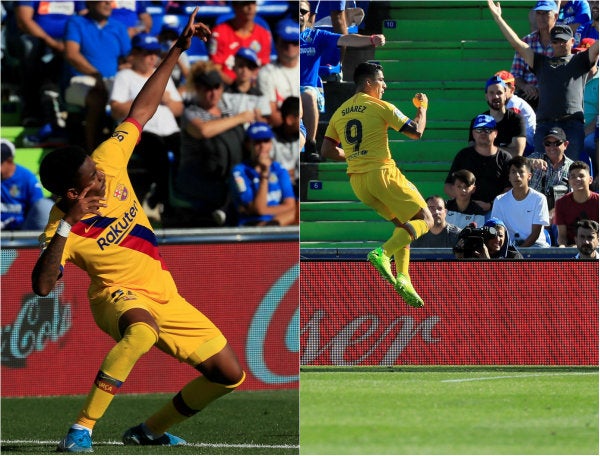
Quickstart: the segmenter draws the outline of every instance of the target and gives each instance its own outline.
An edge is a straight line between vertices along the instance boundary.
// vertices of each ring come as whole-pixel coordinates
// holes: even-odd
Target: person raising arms
[[[127,430],[121,438],[126,445],[180,445],[186,441],[165,431],[198,412],[215,399],[232,391],[244,381],[245,374],[224,335],[209,319],[179,295],[173,279],[160,255],[156,237],[138,199],[133,191],[127,171],[127,164],[144,126],[154,114],[160,102],[172,71],[182,52],[189,48],[193,36],[205,39],[211,32],[203,23],[194,23],[197,7],[175,44],[135,98],[126,118],[114,131],[111,137],[99,145],[89,157],[82,148],[69,146],[50,152],[40,164],[40,176],[43,186],[60,198],[51,211],[46,231],[39,237],[44,250],[32,270],[32,287],[35,293],[42,296],[48,295],[62,275],[65,262],[70,261],[88,273],[91,280],[88,295],[96,324],[116,342],[105,358],[79,415],[64,439],[59,442],[57,450],[64,452],[93,452],[91,436],[95,424],[104,414],[118,390],[140,358],[154,346],[180,361],[190,365],[203,374],[188,383],[166,404],[144,422]]]
[[[409,273],[410,243],[430,230],[434,223],[432,215],[425,201],[415,186],[400,172],[391,156],[388,141],[387,128],[393,128],[413,139],[421,139],[426,125],[427,96],[421,92],[414,95],[413,103],[417,109],[415,119],[410,119],[393,105],[382,100],[386,86],[381,65],[364,62],[356,67],[354,75],[356,93],[336,110],[329,123],[321,149],[323,157],[338,161],[347,161],[347,171],[353,191],[359,199],[395,225],[394,233],[383,245],[368,254],[368,259],[383,277],[394,286],[397,293],[412,307],[423,307],[424,303],[411,284]],[[390,260],[393,255],[396,264],[397,276],[393,276]]]

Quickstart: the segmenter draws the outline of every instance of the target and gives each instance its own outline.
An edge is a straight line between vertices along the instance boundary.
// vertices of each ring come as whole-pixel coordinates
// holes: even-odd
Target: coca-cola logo
[[[278,279],[263,298],[257,309],[249,326],[246,347],[246,355],[248,366],[254,377],[267,384],[284,384],[298,381],[300,376],[296,373],[292,375],[281,375],[274,372],[267,366],[265,350],[265,337],[271,325],[282,324],[282,322],[273,320],[273,316],[289,289],[298,281],[300,269],[299,264],[295,264]],[[299,310],[297,307],[289,320],[285,333],[284,348],[291,353],[299,353]],[[281,351],[282,347],[278,345],[272,349]]]
[[[21,307],[14,321],[2,327],[1,338],[1,362],[3,366],[18,368],[26,368],[26,361],[29,355],[36,351],[40,352],[44,350],[48,342],[56,342],[68,332],[72,325],[71,304],[61,304],[59,298],[63,291],[65,285],[60,282],[48,296],[42,297],[31,294],[24,297]]]
[[[301,356],[301,365],[309,365],[321,357],[328,358],[320,360],[319,364],[328,364],[340,366],[347,365],[357,365],[374,356],[378,365],[394,365],[403,351],[419,333],[424,342],[430,344],[438,343],[441,339],[433,336],[432,332],[436,324],[440,321],[440,317],[436,316],[427,317],[416,325],[416,319],[409,315],[401,316],[388,323],[377,315],[371,314],[359,315],[344,324],[329,336],[327,340],[322,340],[322,328],[323,322],[330,318],[325,310],[319,309],[312,314],[300,332],[301,336],[305,335],[305,342],[302,347]]]

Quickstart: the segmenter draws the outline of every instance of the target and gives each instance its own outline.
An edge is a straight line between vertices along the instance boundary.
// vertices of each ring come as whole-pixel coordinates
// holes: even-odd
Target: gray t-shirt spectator
[[[593,65],[589,59],[589,50],[564,57],[549,57],[539,54],[534,54],[534,66],[533,70],[538,79],[540,94],[538,108],[536,112],[538,123],[553,120],[559,120],[568,115],[579,115],[583,122],[583,97],[587,74]]]
[[[445,228],[438,234],[435,234],[428,232],[411,243],[411,248],[451,248],[455,246],[458,239],[458,236],[461,230],[456,226],[448,223]]]

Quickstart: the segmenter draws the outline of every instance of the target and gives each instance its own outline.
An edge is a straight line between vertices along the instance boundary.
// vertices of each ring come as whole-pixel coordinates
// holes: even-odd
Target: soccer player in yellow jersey
[[[416,188],[398,169],[389,150],[387,128],[393,128],[414,139],[421,138],[426,126],[426,113],[428,100],[425,94],[417,93],[413,99],[417,111],[414,119],[410,119],[393,105],[381,99],[386,87],[381,66],[373,63],[361,63],[356,68],[353,79],[356,86],[356,94],[340,106],[332,116],[325,134],[321,152],[324,158],[347,162],[347,170],[352,188],[359,199],[395,225],[394,233],[383,245],[368,254],[368,259],[384,278],[391,283],[408,305],[421,308],[424,303],[411,284],[409,273],[409,243],[426,233],[433,226],[433,219],[425,201]],[[393,255],[396,264],[397,276],[393,274],[390,260]]]
[[[77,146],[57,149],[44,158],[40,166],[40,177],[44,187],[60,197],[50,214],[48,225],[40,238],[43,250],[32,272],[32,288],[41,297],[49,294],[62,274],[65,262],[69,261],[86,271],[91,279],[88,295],[93,316],[99,327],[117,342],[104,358],[90,392],[75,422],[56,450],[66,452],[93,452],[91,434],[96,421],[102,417],[116,393],[138,360],[155,345],[175,358],[192,366],[203,374],[190,382],[166,404],[143,423],[127,430],[123,436],[125,445],[176,445],[186,443],[183,439],[165,432],[169,427],[186,419],[204,408],[210,402],[234,389],[243,382],[245,375],[231,347],[221,332],[210,320],[178,294],[177,288],[158,251],[156,238],[133,190],[127,171],[127,163],[146,123],[156,111],[172,71],[182,52],[189,48],[193,35],[205,40],[211,32],[203,23],[194,23],[197,7],[176,43],[136,97],[126,118],[106,141],[89,156]]]

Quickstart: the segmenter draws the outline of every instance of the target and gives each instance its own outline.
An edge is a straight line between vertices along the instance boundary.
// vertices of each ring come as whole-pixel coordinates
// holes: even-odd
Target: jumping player
[[[412,100],[417,109],[414,121],[407,117],[393,105],[381,100],[386,86],[381,66],[373,63],[361,63],[356,68],[353,79],[356,86],[356,94],[340,106],[332,116],[325,134],[321,152],[324,158],[347,162],[347,170],[354,193],[361,201],[375,210],[384,218],[394,223],[395,227],[393,234],[383,245],[368,253],[368,259],[383,277],[390,282],[408,305],[421,308],[424,303],[411,284],[409,273],[410,243],[427,232],[433,225],[433,219],[425,201],[416,188],[398,169],[390,154],[387,129],[392,128],[413,139],[421,138],[426,126],[426,113],[428,100],[425,94],[418,92]],[[396,264],[397,276],[393,276],[390,259],[393,255]]]
[[[166,404],[143,423],[127,430],[122,437],[125,445],[176,445],[186,443],[183,439],[165,432],[172,426],[192,416],[218,397],[230,392],[243,382],[245,375],[232,349],[221,332],[211,321],[179,295],[172,277],[160,256],[155,235],[138,199],[134,193],[127,171],[127,163],[146,123],[157,109],[170,75],[182,52],[189,48],[193,35],[205,40],[211,31],[202,23],[194,23],[197,7],[176,43],[136,97],[127,117],[105,141],[89,156],[79,147],[68,147],[55,150],[45,157],[40,166],[40,178],[45,188],[60,197],[51,212],[46,230],[40,237],[43,250],[32,272],[32,288],[38,295],[45,296],[49,294],[62,274],[65,262],[69,261],[86,271],[91,279],[88,295],[93,316],[99,327],[117,341],[104,359],[84,406],[64,439],[60,441],[57,450],[65,452],[93,452],[91,434],[95,424],[103,415],[117,392],[140,357],[155,346],[175,358],[192,366],[203,374],[190,382]]]

